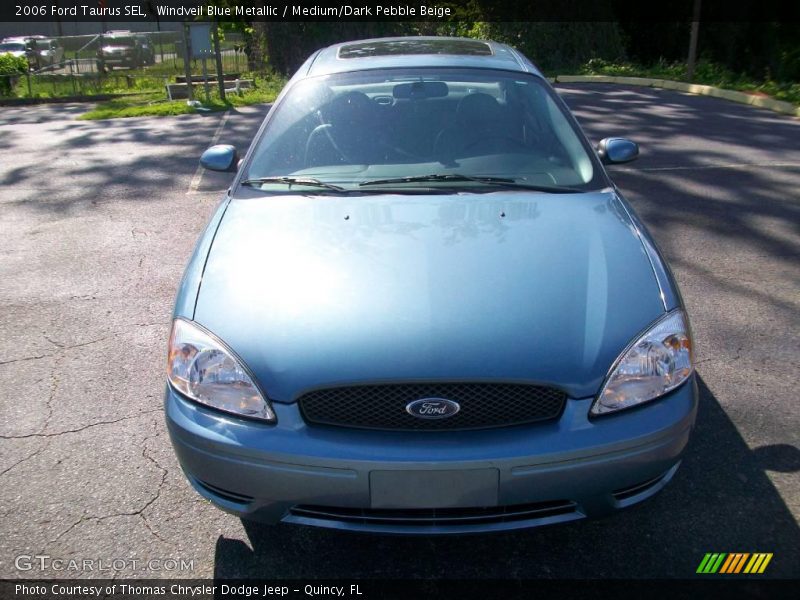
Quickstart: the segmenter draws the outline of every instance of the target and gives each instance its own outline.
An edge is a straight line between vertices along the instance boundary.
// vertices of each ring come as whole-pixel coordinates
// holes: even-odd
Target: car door
[[[25,55],[27,59],[29,64],[29,68],[32,70],[38,69],[39,61],[38,50],[33,40],[25,40]]]
[[[64,50],[57,41],[53,40],[51,41],[52,47],[52,55],[54,64],[61,64],[64,59]]]

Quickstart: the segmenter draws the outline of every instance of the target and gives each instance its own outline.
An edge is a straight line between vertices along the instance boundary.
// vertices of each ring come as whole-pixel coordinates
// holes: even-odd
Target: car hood
[[[243,359],[271,400],[289,403],[307,389],[332,385],[403,380],[500,380],[549,384],[577,398],[595,395],[614,360],[635,335],[664,313],[659,287],[637,231],[617,196],[610,192],[573,195],[501,192],[488,194],[351,196],[343,197],[264,196],[231,201],[217,231],[206,263],[195,309],[195,320],[222,339]]]

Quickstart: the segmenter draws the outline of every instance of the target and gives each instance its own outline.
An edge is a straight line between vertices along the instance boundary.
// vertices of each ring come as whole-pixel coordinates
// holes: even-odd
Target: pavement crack
[[[91,300],[96,299],[96,295],[100,292],[94,292],[90,294],[80,295],[73,295],[69,297],[69,300]]]
[[[81,432],[94,427],[118,423],[122,421],[138,418],[155,412],[159,412],[163,409],[158,408],[148,410],[132,415],[128,415],[117,419],[92,423],[86,425],[78,428],[49,433],[35,433],[19,435],[0,435],[0,439],[16,439],[39,438],[47,438],[56,437],[67,434]]]
[[[58,345],[61,350],[67,350],[86,346],[101,342],[110,338],[114,337],[120,334],[114,334],[110,335],[104,336],[103,337],[88,341],[70,345],[59,344],[56,342],[51,342]],[[51,341],[48,337],[48,341]]]
[[[160,541],[165,544],[169,544],[169,542],[164,538],[155,530],[152,527],[150,523],[145,515],[140,513],[139,515],[143,522],[146,528],[150,533],[154,537]]]
[[[719,362],[726,363],[735,362],[741,360],[741,354],[744,346],[739,346],[736,351],[736,355],[731,357],[726,357],[714,356],[705,358],[695,361],[695,367],[705,363],[712,362]]]
[[[92,521],[100,522],[109,519],[121,517],[130,517],[137,516],[141,518],[148,531],[155,537],[167,545],[169,542],[153,529],[144,512],[159,499],[166,482],[169,471],[164,467],[153,457],[148,454],[146,444],[146,442],[153,437],[144,439],[142,452],[141,456],[153,464],[157,469],[161,471],[161,478],[155,493],[140,507],[131,511],[121,511],[99,516],[87,515],[82,516],[54,538],[47,543],[50,544],[54,543],[66,535],[76,527],[85,522]]]
[[[147,446],[147,442],[159,436],[155,435],[145,439],[142,444],[142,452],[141,456],[155,466],[161,473],[161,479],[155,494],[153,498],[141,508],[138,513],[150,533],[155,537],[164,543],[168,543],[157,531],[153,529],[147,517],[144,513],[145,510],[159,499],[167,480],[169,470],[161,465],[157,459],[148,453]]]
[[[56,542],[73,529],[79,525],[84,522],[92,519],[94,517],[81,516],[78,520],[74,522],[68,527],[60,533],[53,539],[49,540],[48,545]]]
[[[32,453],[16,462],[2,471],[0,471],[0,478],[6,474],[21,464],[33,458],[44,451],[48,446],[47,442],[44,445]]]
[[[50,343],[58,348],[63,348],[64,346],[63,344],[52,339],[47,335],[43,333],[43,337]]]
[[[40,430],[40,433],[44,432],[47,428],[52,418],[53,412],[52,404],[59,386],[59,370],[60,366],[63,361],[63,355],[59,355],[54,359],[51,375],[50,391],[46,403],[46,409],[47,413],[43,424]]]
[[[48,353],[4,360],[0,361],[0,366],[20,362],[32,360],[37,360],[49,357],[56,357],[63,351],[86,346],[100,342],[120,334],[112,334],[114,335],[104,337],[89,341],[71,345],[66,345],[50,338],[47,335],[43,336],[48,342],[57,347],[57,353]]]
[[[43,354],[41,355],[31,356],[19,358],[0,361],[0,366],[20,362],[32,360],[38,360],[43,358],[50,357],[54,356],[54,354]]]

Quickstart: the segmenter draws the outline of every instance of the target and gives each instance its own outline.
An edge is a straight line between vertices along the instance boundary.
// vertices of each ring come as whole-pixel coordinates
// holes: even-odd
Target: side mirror
[[[200,163],[204,168],[215,171],[228,172],[234,172],[238,169],[239,158],[236,149],[230,145],[216,145],[207,149],[200,157]]]
[[[639,146],[634,142],[625,138],[605,138],[598,143],[597,152],[603,164],[620,164],[630,162],[636,159],[639,155]]]

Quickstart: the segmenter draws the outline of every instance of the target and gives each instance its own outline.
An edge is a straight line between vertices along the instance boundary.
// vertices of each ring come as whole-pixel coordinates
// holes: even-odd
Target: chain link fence
[[[29,68],[27,72],[0,74],[0,99],[49,98],[61,98],[136,93],[161,93],[167,98],[170,84],[185,82],[185,53],[182,31],[146,32],[117,31],[104,34],[43,38],[35,39],[26,52]],[[222,71],[231,80],[267,72],[263,61],[249,57],[247,43],[241,34],[226,32],[220,41]],[[200,59],[190,60],[189,68],[194,82],[203,75],[203,65]],[[208,77],[213,85],[216,69],[216,60],[212,57],[206,62]]]

